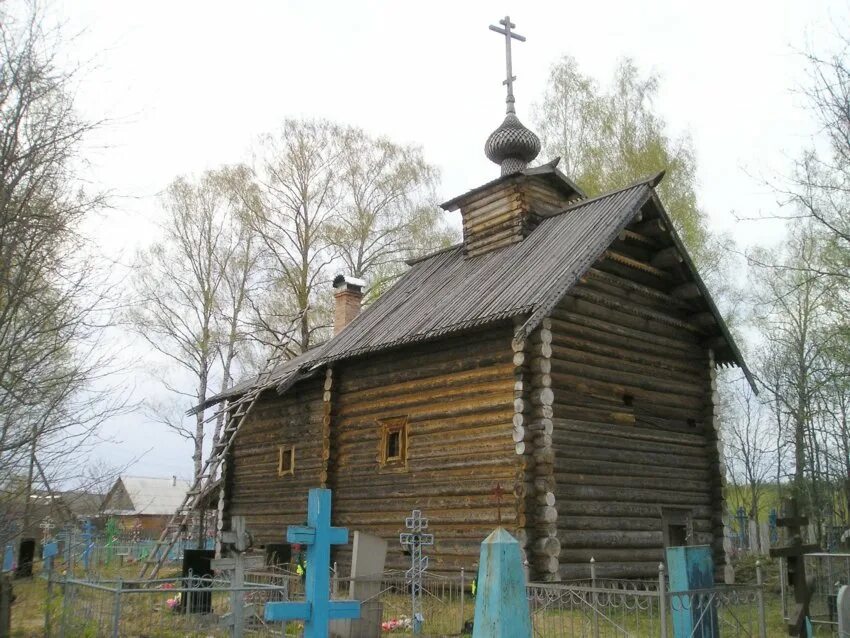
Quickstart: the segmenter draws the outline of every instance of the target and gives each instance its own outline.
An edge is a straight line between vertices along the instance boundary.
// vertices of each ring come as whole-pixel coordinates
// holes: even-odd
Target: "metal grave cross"
[[[331,526],[331,490],[315,488],[309,490],[307,526],[289,526],[287,530],[287,542],[298,543],[307,547],[307,559],[309,567],[306,576],[306,602],[278,602],[265,604],[265,621],[305,620],[303,638],[328,638],[330,619],[356,619],[360,617],[360,602],[350,600],[330,601],[330,545],[339,545],[348,543],[348,529]]]
[[[410,517],[405,518],[405,526],[410,532],[400,534],[400,543],[410,551],[411,557],[411,567],[406,573],[406,581],[410,584],[413,625],[414,636],[420,634],[424,619],[421,600],[422,596],[422,578],[428,566],[428,557],[422,555],[422,547],[433,545],[435,535],[422,532],[428,528],[428,519],[423,517],[420,510],[413,510]]]
[[[512,73],[512,64],[511,39],[515,39],[521,42],[525,42],[527,38],[511,31],[516,25],[510,21],[509,15],[498,22],[504,27],[504,29],[490,24],[489,29],[505,36],[506,56],[506,79],[502,83],[507,86],[507,96],[506,100],[508,113],[515,113],[513,89],[513,82],[517,79]]]
[[[50,530],[56,527],[53,523],[51,517],[47,516],[44,521],[39,524],[39,526],[43,531],[43,540],[46,541],[52,536]]]

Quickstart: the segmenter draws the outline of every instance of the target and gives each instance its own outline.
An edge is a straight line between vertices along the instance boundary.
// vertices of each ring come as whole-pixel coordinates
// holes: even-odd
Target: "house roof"
[[[79,518],[96,516],[104,499],[104,494],[100,494],[79,490],[75,491],[64,491],[60,495],[64,503],[75,516]]]
[[[733,339],[654,191],[663,172],[621,189],[594,198],[577,201],[558,214],[545,218],[522,242],[472,258],[465,258],[462,245],[456,245],[414,262],[411,268],[399,281],[359,315],[340,333],[321,346],[275,368],[267,377],[268,385],[282,391],[323,364],[437,337],[520,316],[528,316],[521,329],[527,336],[603,254],[623,230],[651,199],[670,233],[719,328],[726,345],[716,356],[717,363],[739,365],[752,384],[752,378]],[[205,406],[239,394],[262,380],[253,379],[207,401]]]
[[[190,482],[182,479],[125,476],[121,476],[104,499],[103,506],[103,513],[117,515],[166,515],[173,514],[182,503],[187,492],[191,486]],[[122,491],[128,496],[130,507],[121,507],[120,498]]]

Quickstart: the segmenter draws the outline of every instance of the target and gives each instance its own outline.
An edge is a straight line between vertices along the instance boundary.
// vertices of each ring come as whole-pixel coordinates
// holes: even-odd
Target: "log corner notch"
[[[333,370],[331,366],[326,367],[325,379],[323,384],[322,407],[321,450],[321,467],[319,479],[321,488],[330,488],[329,479],[331,452],[331,429],[333,417]]]
[[[529,557],[529,512],[533,511],[533,479],[534,461],[532,455],[533,445],[529,422],[529,413],[526,392],[530,380],[527,342],[524,336],[514,337],[512,343],[514,374],[514,400],[513,431],[512,436],[517,456],[517,462],[514,489],[516,512],[516,524],[515,535],[520,545],[523,561],[530,564]],[[521,321],[515,321],[515,328],[521,327]]]
[[[704,419],[710,463],[713,469],[712,474],[713,479],[711,489],[711,522],[714,541],[712,551],[715,563],[715,578],[729,584],[734,584],[734,568],[727,553],[725,544],[724,523],[728,514],[725,497],[726,477],[725,453],[720,432],[721,423],[717,410],[719,399],[717,388],[717,374],[714,353],[710,348],[707,352],[707,371],[709,382],[707,390],[708,395],[706,403]]]
[[[514,438],[517,453],[521,458],[518,473],[518,485],[523,496],[516,503],[524,510],[518,519],[524,523],[523,540],[533,578],[543,581],[556,581],[559,576],[560,543],[557,537],[557,513],[555,498],[554,471],[554,452],[552,443],[554,394],[552,388],[551,370],[552,342],[551,322],[548,318],[541,321],[541,326],[532,333],[529,339],[514,340],[515,386]]]

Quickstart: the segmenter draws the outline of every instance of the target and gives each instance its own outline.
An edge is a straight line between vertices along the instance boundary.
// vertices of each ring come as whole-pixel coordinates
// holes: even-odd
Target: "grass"
[[[146,592],[121,595],[121,635],[146,638],[221,637],[229,635],[227,630],[219,625],[215,616],[202,617],[175,613],[165,605],[166,592]],[[44,636],[44,625],[47,584],[40,576],[28,580],[14,581],[16,599],[12,614],[12,638],[25,638]],[[81,593],[69,608],[77,611],[68,617],[78,621],[65,633],[70,638],[92,638],[109,634],[114,606],[114,594],[81,589]],[[538,611],[534,616],[535,638],[566,637],[590,635],[591,619],[577,602],[574,606],[565,601],[562,608]],[[474,599],[467,595],[462,613],[458,599],[446,602],[425,596],[426,636],[458,636],[463,618],[470,619],[474,616]],[[612,623],[602,619],[599,625],[599,637],[623,635],[618,626],[637,636],[658,635],[657,605],[651,622],[647,614],[604,605],[605,613],[613,613]],[[768,559],[762,558],[766,587],[767,636],[786,636],[778,592],[778,566]],[[401,594],[387,594],[381,598],[384,620],[409,615],[409,597]],[[736,571],[739,582],[755,582],[755,560],[750,558],[737,562]],[[755,627],[757,611],[753,603],[730,608],[731,612]],[[104,577],[136,579],[138,566],[131,565],[108,570]],[[53,584],[54,625],[58,623],[61,610],[61,585]],[[226,594],[214,594],[213,607],[220,610],[226,607]],[[291,623],[287,628],[287,636],[299,636],[299,624]],[[390,637],[409,636],[412,632],[402,630],[384,634]],[[733,631],[724,631],[723,636],[735,636]],[[172,569],[165,577],[175,575]]]

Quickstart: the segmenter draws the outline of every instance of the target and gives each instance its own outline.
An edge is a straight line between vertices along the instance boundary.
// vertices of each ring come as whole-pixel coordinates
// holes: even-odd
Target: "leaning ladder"
[[[189,523],[193,514],[198,511],[200,502],[205,496],[216,480],[216,476],[240,428],[250,414],[259,396],[267,389],[272,370],[283,353],[284,341],[288,343],[295,331],[297,323],[308,309],[304,309],[293,319],[289,330],[282,335],[281,342],[267,361],[254,386],[235,401],[230,402],[204,421],[206,423],[215,419],[222,413],[225,420],[221,438],[202,467],[180,505],[169,520],[147,558],[143,561],[138,579],[155,579],[173,547],[177,542],[181,533]]]

